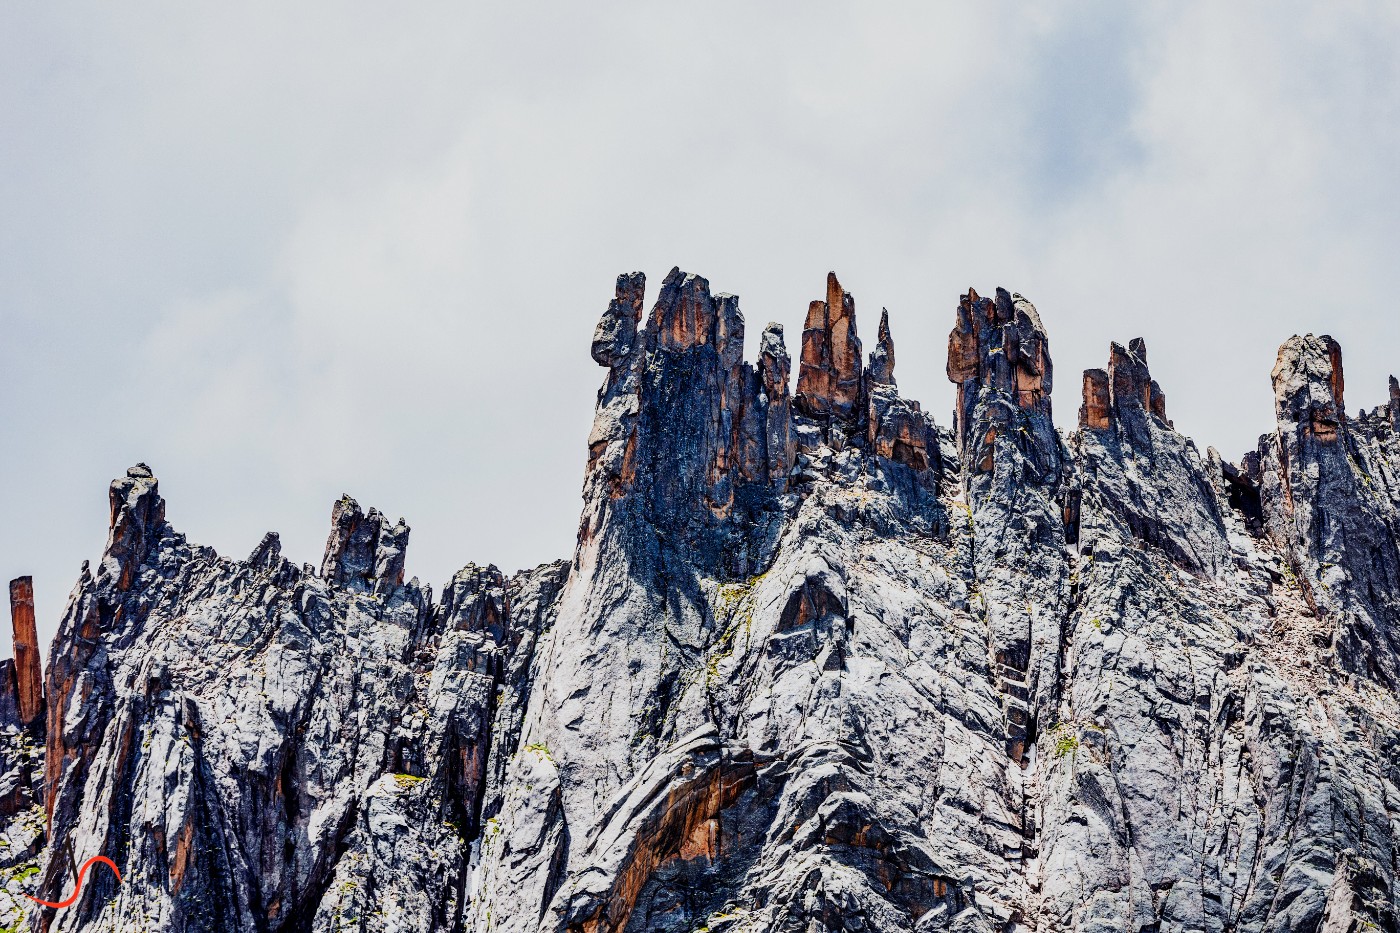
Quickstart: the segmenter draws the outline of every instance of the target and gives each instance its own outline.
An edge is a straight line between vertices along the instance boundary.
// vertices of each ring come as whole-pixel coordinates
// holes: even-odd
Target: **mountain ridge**
[[[673,268],[646,316],[644,275],[622,274],[589,348],[606,372],[587,446],[582,512],[574,557],[512,575],[468,564],[440,594],[404,575],[409,527],[340,498],[320,568],[292,566],[272,533],[242,562],[189,543],[168,524],[153,471],[140,464],[112,484],[109,541],[95,570],[85,565],[48,658],[42,723],[9,722],[4,753],[8,891],[63,887],[63,846],[114,857],[127,881],[93,880],[74,907],[28,915],[39,930],[804,930],[1397,930],[1400,704],[1400,388],[1392,376],[1388,403],[1349,419],[1340,347],[1328,336],[1286,340],[1273,370],[1277,429],[1235,465],[1175,432],[1141,340],[1111,345],[1107,367],[1085,371],[1076,430],[1056,430],[1049,335],[1034,305],[1007,290],[960,296],[946,366],[958,398],[950,428],[898,393],[889,315],[864,358],[853,298],[831,274],[802,331],[795,389],[782,326],[768,325],[749,364],[737,299]]]

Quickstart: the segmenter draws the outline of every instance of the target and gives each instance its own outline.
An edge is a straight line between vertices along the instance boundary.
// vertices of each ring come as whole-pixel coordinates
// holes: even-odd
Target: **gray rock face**
[[[320,569],[290,565],[270,533],[244,562],[189,543],[169,525],[153,472],[139,465],[113,484],[110,539],[95,573],[84,567],[49,657],[42,721],[0,723],[0,864],[13,905],[0,902],[0,922],[61,931],[732,931],[1271,933],[1400,930],[1400,702],[1400,394],[1367,416],[1346,416],[1340,350],[1330,338],[1293,337],[1273,370],[1278,427],[1236,465],[1175,432],[1141,340],[1111,347],[1107,368],[1085,372],[1077,430],[1062,438],[1053,425],[1049,339],[1035,307],[1019,295],[961,296],[946,370],[959,395],[951,430],[897,392],[889,316],[863,362],[851,298],[832,275],[808,317],[796,393],[780,326],[763,331],[757,364],[745,363],[739,300],[673,269],[647,313],[644,276],[623,275],[594,335],[592,357],[607,370],[591,434],[577,549],[573,558],[512,575],[469,563],[438,596],[405,573],[409,527],[341,498]],[[68,846],[81,858],[107,854],[124,874],[93,871],[74,905],[53,911],[19,900],[68,894]]]
[[[1290,338],[1280,350],[1273,374],[1279,430],[1276,438],[1260,440],[1261,489],[1270,537],[1284,552],[1311,610],[1330,622],[1339,662],[1345,668],[1394,688],[1400,683],[1400,483],[1396,476],[1398,447],[1394,428],[1376,419],[1348,420],[1343,403],[1344,380],[1341,349],[1332,338],[1307,336]]]

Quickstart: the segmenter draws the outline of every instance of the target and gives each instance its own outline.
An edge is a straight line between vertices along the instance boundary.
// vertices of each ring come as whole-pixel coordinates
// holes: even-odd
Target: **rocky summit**
[[[1049,331],[1029,299],[1004,291],[964,294],[951,309],[947,369],[958,402],[947,426],[898,391],[894,332],[884,312],[867,356],[858,335],[856,301],[833,274],[807,312],[795,373],[782,326],[767,326],[749,363],[738,299],[673,269],[648,303],[644,275],[620,275],[590,347],[604,374],[586,450],[582,512],[573,556],[507,577],[494,566],[467,565],[437,593],[408,573],[409,526],[345,497],[335,503],[321,565],[293,565],[271,533],[243,560],[191,543],[170,524],[153,470],[138,464],[111,485],[110,535],[99,562],[82,570],[41,671],[29,579],[11,585],[16,657],[0,665],[0,923],[5,930],[490,933],[945,931],[949,933],[1351,933],[1400,930],[1400,387],[1366,389],[1388,402],[1354,415],[1345,409],[1342,349],[1327,335],[1289,338],[1272,372],[1276,425],[1235,462],[1177,433],[1142,339],[1107,347],[1107,366],[1083,373],[1079,412],[1055,422]]]

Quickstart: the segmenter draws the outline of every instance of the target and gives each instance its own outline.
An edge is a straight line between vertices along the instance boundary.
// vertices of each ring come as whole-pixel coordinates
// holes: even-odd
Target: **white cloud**
[[[96,556],[106,481],[139,458],[156,467],[178,528],[235,555],[277,527],[294,559],[317,560],[331,500],[344,490],[411,522],[410,570],[438,584],[467,559],[514,567],[570,552],[596,370],[586,344],[617,272],[643,268],[654,283],[675,263],[740,296],[753,333],[772,318],[796,328],[830,267],[854,293],[867,330],[881,305],[891,308],[903,389],[942,414],[951,404],[942,355],[958,292],[1004,285],[1031,296],[1047,321],[1059,369],[1059,421],[1073,422],[1080,368],[1104,363],[1108,340],[1144,335],[1179,426],[1234,456],[1271,422],[1268,372],[1277,343],[1295,330],[1331,330],[1346,346],[1351,405],[1379,403],[1400,336],[1384,297],[1395,289],[1400,187],[1391,168],[1400,133],[1400,26],[1394,4],[1054,4],[1025,9],[996,2],[978,5],[421,5],[409,13],[364,4],[56,9],[8,7],[0,15],[0,200],[0,287],[3,475],[8,519],[27,533],[0,542],[0,571],[35,574],[43,623],[50,632],[80,558]]]

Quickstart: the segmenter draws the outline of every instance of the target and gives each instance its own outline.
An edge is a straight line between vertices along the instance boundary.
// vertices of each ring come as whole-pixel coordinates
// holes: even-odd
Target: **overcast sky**
[[[592,403],[603,374],[589,359],[589,338],[620,271],[646,271],[649,301],[673,264],[741,297],[751,358],[763,323],[782,321],[795,352],[805,309],[833,268],[853,295],[868,346],[882,305],[890,309],[901,389],[950,421],[945,342],[960,291],[1004,286],[1034,301],[1051,336],[1058,424],[1075,424],[1081,369],[1106,363],[1108,343],[1143,335],[1178,428],[1235,459],[1272,425],[1271,367],[1279,342],[1295,332],[1331,332],[1346,350],[1348,408],[1382,404],[1400,344],[1400,3],[1004,3],[962,4],[411,4],[3,4],[0,22],[0,575],[33,574],[45,647],[83,560],[98,557],[106,534],[108,482],[138,460],[155,468],[174,527],[228,555],[245,557],[266,530],[280,530],[289,559],[319,562],[333,500],[344,491],[412,525],[408,571],[439,588],[465,561],[494,562],[509,571],[571,554]]]

